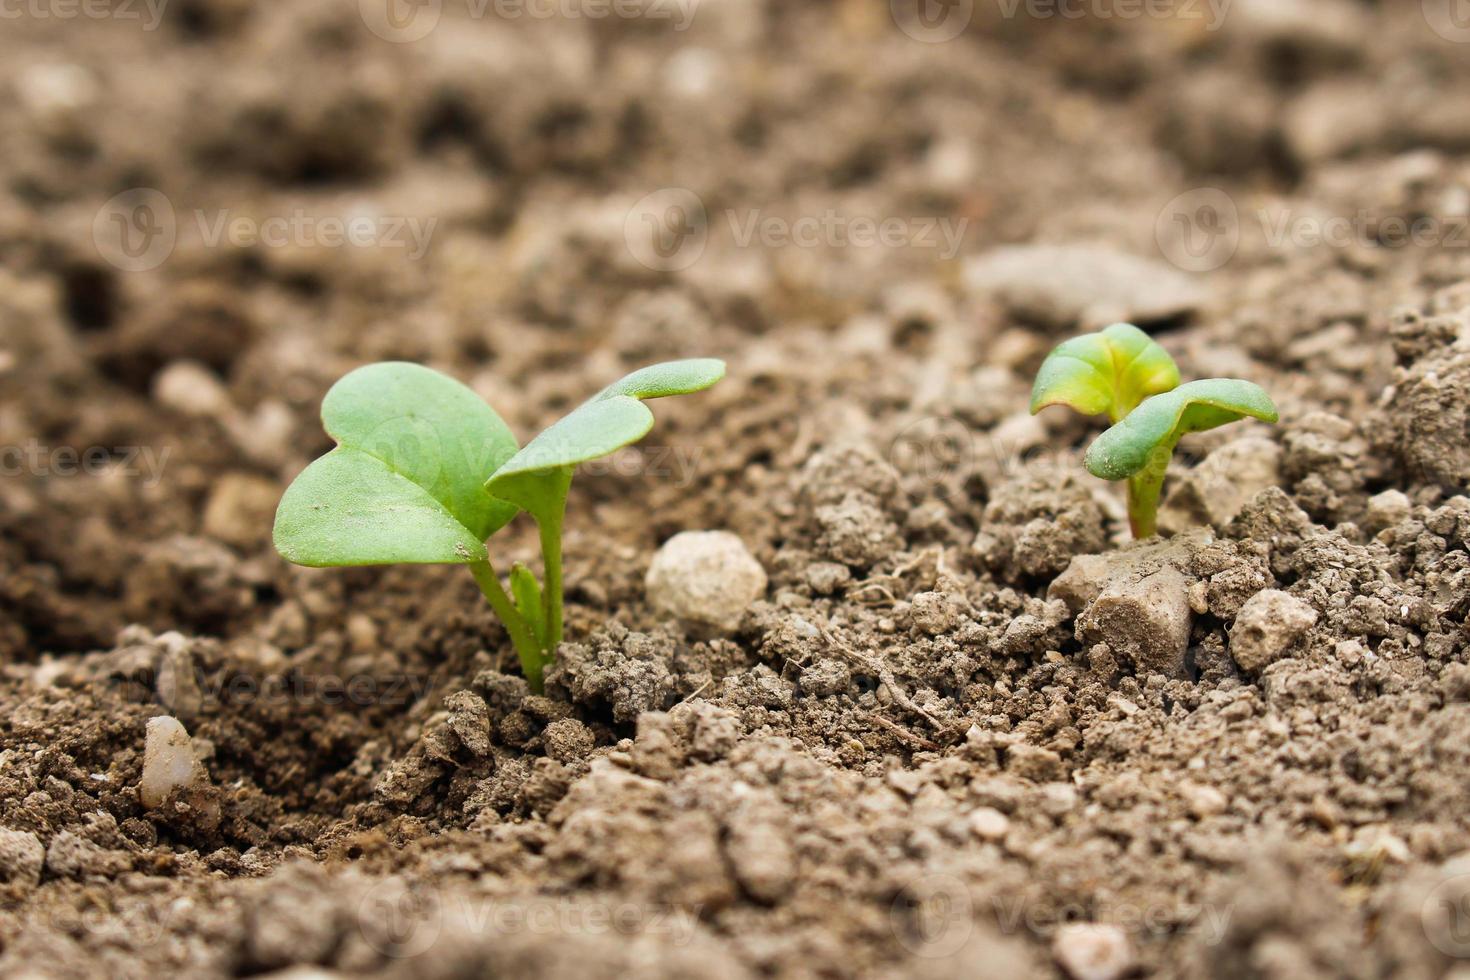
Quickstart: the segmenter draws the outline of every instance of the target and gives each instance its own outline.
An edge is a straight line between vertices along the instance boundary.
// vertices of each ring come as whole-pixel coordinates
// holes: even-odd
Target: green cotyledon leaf
[[[535,515],[563,499],[575,466],[606,456],[644,437],[655,421],[651,412],[642,402],[646,399],[698,392],[709,388],[725,376],[725,363],[714,359],[694,359],[659,364],[636,371],[608,387],[539,434],[495,472],[484,486],[492,496],[505,500]]]
[[[515,437],[493,409],[468,387],[436,371],[412,363],[388,362],[365,366],[343,377],[328,393],[322,407],[323,424],[339,446],[310,465],[288,489],[278,509],[273,537],[279,553],[291,562],[314,567],[414,563],[465,563],[487,559],[484,540],[515,517],[516,507],[485,492],[483,480],[517,452]]]
[[[1275,423],[1279,417],[1274,403],[1261,387],[1249,381],[1230,379],[1210,379],[1191,382],[1145,400],[1125,418],[1100,435],[1090,446],[1085,457],[1086,467],[1093,475],[1106,480],[1122,480],[1133,476],[1143,470],[1158,451],[1162,450],[1164,465],[1178,439],[1187,433],[1203,431],[1246,418]]]
[[[1033,389],[1031,411],[1033,415],[1052,405],[1066,405],[1085,415],[1107,414],[1114,423],[1120,420],[1145,398],[1171,390],[1180,383],[1179,370],[1170,355],[1144,332],[1131,324],[1119,323],[1098,332],[1067,340],[1054,349],[1039,369]]]

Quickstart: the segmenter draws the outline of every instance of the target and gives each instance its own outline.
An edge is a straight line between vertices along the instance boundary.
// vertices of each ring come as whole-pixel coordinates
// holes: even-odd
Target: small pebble
[[[767,582],[766,572],[736,535],[722,531],[681,532],[665,543],[656,554],[645,578],[649,602],[659,611],[685,621],[733,631],[750,605],[765,593]]]
[[[9,829],[0,829],[0,874],[6,882],[34,888],[39,882],[46,855],[45,847],[34,833]]]
[[[1191,814],[1198,819],[1219,815],[1227,810],[1229,803],[1225,795],[1214,787],[1193,783],[1186,783],[1181,786],[1181,794]]]
[[[983,840],[994,842],[1004,839],[1010,828],[1010,820],[1003,813],[991,807],[981,806],[971,812],[969,816],[970,829],[978,837]]]
[[[1136,958],[1127,935],[1117,926],[1099,923],[1070,923],[1059,928],[1053,943],[1053,953],[1058,963],[1073,980],[1117,980],[1132,971],[1136,965]]]
[[[202,364],[192,361],[175,361],[164,368],[153,381],[153,399],[164,406],[187,416],[220,418],[232,412],[232,404],[224,387],[215,374]]]
[[[1246,672],[1258,672],[1283,657],[1295,642],[1318,621],[1318,613],[1315,608],[1295,596],[1279,590],[1264,590],[1251,597],[1241,608],[1230,631],[1230,652],[1237,664]]]
[[[175,717],[159,716],[149,720],[147,724],[143,771],[139,787],[140,798],[145,808],[154,809],[160,808],[175,789],[194,785],[204,778],[202,767],[196,757],[190,737],[182,724]]]

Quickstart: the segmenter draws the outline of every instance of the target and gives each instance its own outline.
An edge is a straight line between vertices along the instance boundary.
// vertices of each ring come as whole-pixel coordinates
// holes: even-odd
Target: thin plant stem
[[[480,589],[505,627],[518,654],[525,677],[533,693],[540,694],[544,687],[543,675],[547,657],[536,640],[532,630],[517,610],[501,584],[490,562],[486,560],[471,563],[469,567]]]
[[[546,631],[545,650],[546,659],[550,661],[562,641],[563,627],[562,534],[564,521],[566,500],[564,495],[553,507],[536,516],[540,535],[544,567],[543,598]]]
[[[1163,480],[1162,474],[1155,475],[1145,472],[1128,479],[1128,513],[1131,530],[1135,539],[1143,539],[1154,535],[1157,530],[1157,511]]]
[[[1181,435],[1177,433],[1153,449],[1144,468],[1128,479],[1128,513],[1131,528],[1135,539],[1151,537],[1157,533],[1157,513],[1163,484],[1171,458]]]

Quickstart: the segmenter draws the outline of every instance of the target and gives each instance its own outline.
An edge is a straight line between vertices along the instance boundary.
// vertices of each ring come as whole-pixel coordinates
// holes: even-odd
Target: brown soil
[[[1177,16],[1109,17],[1133,3],[1086,3],[1084,19],[1034,17],[1050,5],[976,2],[967,30],[943,44],[913,39],[881,1],[706,0],[678,31],[672,3],[644,3],[645,17],[518,19],[453,2],[422,41],[384,41],[349,2],[172,0],[154,31],[143,3],[67,19],[41,2],[0,34],[0,777],[0,971],[27,976],[605,976],[1044,976],[1057,975],[1442,977],[1470,962],[1470,496],[1470,49],[1429,2],[1236,1],[1215,30],[1206,4],[1173,4]],[[568,529],[568,640],[544,697],[529,696],[505,635],[461,569],[306,570],[286,566],[269,545],[274,502],[307,461],[330,446],[315,414],[328,385],[357,364],[396,357],[430,364],[474,384],[524,437],[629,367],[694,354],[727,358],[731,375],[712,392],[662,405],[648,446],[578,480]],[[1030,373],[1062,335],[1127,317],[1153,332],[1190,376],[1250,377],[1277,397],[1283,422],[1194,436],[1179,458],[1164,544],[1125,545],[1120,497],[1077,465],[1095,425],[1063,414],[1025,415]],[[770,586],[731,632],[670,623],[648,603],[643,577],[660,543],[690,528],[734,531],[766,569]],[[150,811],[138,799],[146,721],[167,713],[188,726],[211,784]],[[687,200],[697,194],[709,224],[695,260],[640,261],[640,199]],[[379,241],[344,247],[298,229],[281,241],[213,240],[217,219],[378,218]],[[137,187],[167,198],[177,242],[158,264],[120,253],[111,217],[136,215]],[[911,237],[889,247],[854,244],[858,218],[898,219]],[[1294,231],[1346,217],[1357,233],[1325,244],[1274,234],[1283,216]],[[746,227],[834,216],[813,245]],[[1219,221],[1236,233],[1204,273],[1189,248]],[[517,523],[493,553],[535,563],[534,531]],[[403,246],[411,222],[436,221],[422,256]],[[1431,229],[1405,244],[1396,222]]]

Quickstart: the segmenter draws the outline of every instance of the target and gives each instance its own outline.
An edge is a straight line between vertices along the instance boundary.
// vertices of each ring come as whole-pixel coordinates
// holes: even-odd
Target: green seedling
[[[1093,476],[1112,481],[1127,480],[1129,523],[1136,539],[1156,534],[1158,505],[1165,473],[1178,441],[1187,433],[1203,431],[1249,417],[1275,424],[1279,414],[1266,392],[1253,382],[1231,379],[1200,380],[1181,385],[1177,365],[1164,349],[1135,326],[1120,324],[1061,343],[1046,359],[1038,373],[1031,402],[1032,415],[1051,405],[1065,405],[1085,415],[1106,415],[1113,426],[1091,443],[1084,462]]]
[[[643,400],[706,390],[725,376],[723,361],[701,359],[665,363],[636,371],[599,393],[519,449],[512,432],[489,405],[462,383],[418,364],[393,362],[370,365],[351,372],[329,390],[322,407],[323,425],[338,447],[308,466],[288,489],[279,506],[274,529],[275,547],[286,560],[309,567],[345,567],[396,564],[465,564],[509,634],[532,690],[542,691],[544,671],[563,638],[562,532],[568,493],[576,466],[608,455],[646,436],[655,419]],[[544,571],[542,583],[519,562],[510,569],[508,594],[494,569],[486,541],[524,510],[539,527]]]

